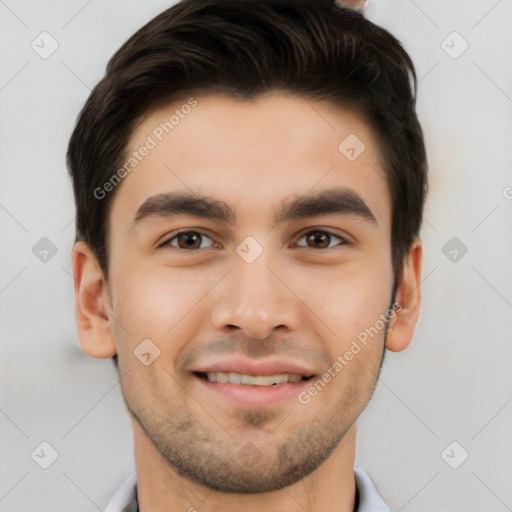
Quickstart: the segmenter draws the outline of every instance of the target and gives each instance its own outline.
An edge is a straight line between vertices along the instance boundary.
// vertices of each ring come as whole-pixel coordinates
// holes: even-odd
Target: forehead
[[[229,202],[243,219],[244,210],[248,216],[273,219],[282,200],[341,186],[354,191],[368,203],[381,224],[390,224],[390,196],[381,163],[377,140],[370,127],[357,113],[330,102],[307,99],[297,96],[274,92],[249,101],[218,94],[185,96],[146,115],[134,129],[127,145],[126,160],[134,164],[117,188],[110,215],[133,220],[139,207],[149,197],[178,190],[207,195]]]

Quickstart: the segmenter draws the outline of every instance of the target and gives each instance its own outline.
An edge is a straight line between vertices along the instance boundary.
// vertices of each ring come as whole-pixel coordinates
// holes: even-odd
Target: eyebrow
[[[274,214],[274,220],[275,224],[297,219],[329,214],[342,214],[356,216],[372,224],[378,225],[376,218],[369,207],[359,195],[349,188],[333,188],[312,194],[296,197],[281,204]],[[208,196],[185,192],[172,192],[153,196],[147,199],[138,209],[135,216],[134,224],[138,224],[153,217],[169,217],[175,215],[184,214],[218,221],[228,224],[236,224],[236,214],[234,210],[228,203]]]

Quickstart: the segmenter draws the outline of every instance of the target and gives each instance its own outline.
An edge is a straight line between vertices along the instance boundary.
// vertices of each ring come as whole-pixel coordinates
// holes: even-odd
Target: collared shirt
[[[382,499],[370,478],[362,468],[354,468],[356,484],[359,496],[359,504],[356,512],[391,512],[389,508]],[[138,507],[136,497],[136,473],[133,472],[114,495],[104,512],[138,512]]]

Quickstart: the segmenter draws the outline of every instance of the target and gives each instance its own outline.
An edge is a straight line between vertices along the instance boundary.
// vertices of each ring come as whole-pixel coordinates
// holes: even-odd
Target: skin
[[[376,138],[366,123],[355,113],[333,104],[274,92],[247,102],[217,94],[197,96],[198,106],[138,164],[116,189],[108,219],[110,232],[109,275],[105,277],[91,249],[83,242],[76,243],[72,255],[76,289],[77,326],[83,352],[102,359],[118,354],[122,391],[133,422],[139,503],[142,511],[231,510],[248,511],[353,511],[355,493],[354,466],[357,419],[373,394],[385,346],[392,351],[404,350],[411,342],[420,307],[421,241],[416,239],[409,250],[394,299],[403,306],[390,322],[387,338],[383,329],[307,404],[300,404],[296,395],[274,402],[248,406],[208,388],[190,371],[214,356],[239,355],[256,361],[274,358],[299,362],[320,378],[366,327],[373,326],[390,305],[393,283],[391,251],[391,197],[383,175]],[[134,224],[137,209],[151,196],[175,191],[205,194],[228,203],[236,213],[235,224],[183,214],[168,216],[154,215]],[[377,221],[372,222],[352,213],[332,213],[274,223],[274,212],[283,201],[310,195],[340,186],[355,192],[367,205]],[[189,97],[149,113],[134,129],[127,148],[129,153],[140,147],[155,128]],[[355,134],[367,147],[352,163],[337,148],[349,134]],[[149,339],[160,349],[160,357],[145,367],[133,352],[143,339]],[[264,250],[254,262],[248,264],[235,250],[248,235],[254,238]],[[195,252],[174,236],[177,230],[200,231]],[[328,231],[332,238],[304,236],[314,230]],[[249,449],[258,456],[250,463],[240,454]]]

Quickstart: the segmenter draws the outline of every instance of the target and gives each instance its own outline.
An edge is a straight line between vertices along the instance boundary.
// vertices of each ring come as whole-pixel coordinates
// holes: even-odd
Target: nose
[[[255,262],[249,263],[234,254],[234,267],[217,287],[212,312],[212,321],[215,328],[222,332],[240,330],[248,337],[261,340],[270,336],[274,330],[293,331],[297,329],[300,316],[300,300],[295,296],[289,283],[290,273],[283,270],[283,265],[277,265],[275,261],[271,262],[264,251]]]

